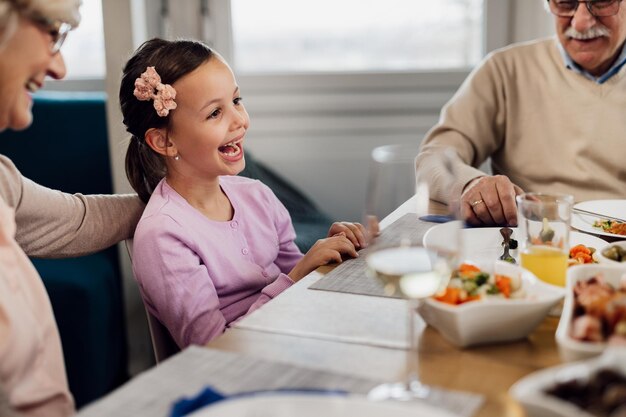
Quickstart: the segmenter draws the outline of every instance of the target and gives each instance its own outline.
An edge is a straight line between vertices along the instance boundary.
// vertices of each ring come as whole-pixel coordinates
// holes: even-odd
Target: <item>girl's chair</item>
[[[148,322],[151,338],[154,353],[157,364],[180,351],[180,349],[165,326],[152,314],[144,304],[144,306]],[[128,238],[125,242],[128,254],[132,262],[132,248],[133,240]]]

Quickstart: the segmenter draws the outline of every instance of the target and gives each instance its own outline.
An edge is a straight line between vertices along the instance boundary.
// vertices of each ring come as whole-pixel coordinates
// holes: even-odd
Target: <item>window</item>
[[[79,27],[70,33],[62,48],[62,53],[68,70],[66,79],[70,80],[83,79],[103,79],[105,75],[105,58],[103,25],[101,4],[101,0],[84,0],[80,9],[82,18]]]
[[[483,0],[388,0],[384,2],[373,0],[317,0],[308,2],[288,0],[231,0],[234,65],[239,73],[308,72],[400,71],[467,68],[476,64],[483,55]]]

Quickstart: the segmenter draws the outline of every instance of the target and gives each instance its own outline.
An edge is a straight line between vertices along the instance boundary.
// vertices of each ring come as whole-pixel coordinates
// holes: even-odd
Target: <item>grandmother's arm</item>
[[[0,157],[0,197],[15,210],[16,232],[16,240],[29,256],[55,258],[86,255],[103,249],[132,236],[143,209],[144,205],[136,195],[92,195],[70,194],[44,187],[22,176],[10,160],[5,157]]]

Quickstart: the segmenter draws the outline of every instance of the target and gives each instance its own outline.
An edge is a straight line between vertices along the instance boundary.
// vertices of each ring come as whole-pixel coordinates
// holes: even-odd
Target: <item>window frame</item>
[[[193,36],[193,31],[197,33],[196,37],[209,35],[214,38],[204,40],[214,46],[228,61],[232,60],[233,53],[232,28],[230,14],[230,0],[177,0],[177,8],[170,10],[171,14],[167,27],[173,29],[177,36]],[[511,0],[484,0],[483,37],[483,56],[490,52],[511,43]],[[161,2],[145,0],[127,0],[134,9],[144,14],[140,17],[134,16],[133,24],[142,27],[145,39],[155,36],[167,36],[161,32],[167,30],[161,20]],[[282,74],[252,75],[242,75],[253,87],[257,80],[265,78],[269,80],[282,75],[288,75],[294,79],[293,84],[298,78],[304,83],[312,76],[328,79],[330,86],[339,83],[343,80],[350,80],[355,74],[359,74],[359,79],[363,80],[365,86],[370,84],[377,77],[401,73],[388,71],[368,72],[366,77],[362,77],[362,73],[340,71],[336,73],[294,74],[287,72]],[[101,78],[65,79],[61,81],[49,80],[46,84],[45,90],[70,91],[104,91],[106,75]],[[210,14],[205,25],[198,21],[191,24],[188,16],[203,4],[208,8]],[[464,69],[453,69],[408,71],[418,77],[423,73],[428,73],[430,79],[433,73],[457,73],[462,70],[469,74],[470,68]],[[106,9],[108,3],[103,1],[102,8]],[[185,28],[183,34],[176,28]],[[135,34],[135,38],[142,36]]]

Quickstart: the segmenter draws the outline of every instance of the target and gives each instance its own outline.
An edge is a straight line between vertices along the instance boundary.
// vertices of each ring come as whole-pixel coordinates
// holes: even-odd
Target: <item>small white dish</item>
[[[601,274],[606,282],[610,284],[615,288],[619,288],[620,279],[625,273],[624,268],[618,265],[600,264],[588,264],[584,265],[579,265],[569,268],[567,272],[567,279],[565,299],[560,320],[555,335],[561,358],[565,361],[573,361],[586,359],[595,356],[600,355],[606,348],[607,344],[602,342],[594,342],[580,341],[575,339],[570,336],[574,311],[574,297],[573,288],[578,281],[584,281]]]
[[[626,348],[609,349],[601,356],[589,360],[547,368],[530,374],[516,382],[509,390],[510,395],[518,401],[524,408],[528,417],[592,417],[594,416],[571,403],[548,394],[545,391],[561,383],[575,379],[585,381],[594,373],[601,369],[610,368],[626,376]]]
[[[525,297],[518,299],[491,298],[483,300],[467,302],[459,305],[452,305],[429,298],[420,305],[419,312],[426,323],[438,330],[442,336],[456,346],[464,347],[481,344],[510,341],[524,338],[542,321],[551,309],[563,298],[564,290],[541,281],[529,271],[516,265],[501,261],[493,261],[489,263],[476,263],[485,272],[521,277]]]
[[[595,255],[595,259],[600,263],[604,263],[612,265],[618,265],[626,268],[626,260],[622,261],[623,262],[616,261],[605,256],[601,253],[611,247],[616,246],[620,247],[622,250],[626,251],[626,241],[619,241],[613,243],[606,246],[601,250],[596,251]]]
[[[286,393],[269,393],[223,400],[203,408],[193,413],[188,417],[220,417],[224,416],[235,417],[290,417],[294,416],[305,417],[315,417],[319,416],[332,417],[354,416],[367,417],[460,417],[446,410],[434,407],[422,402],[413,402],[371,401],[364,397],[354,395],[346,396]]]

